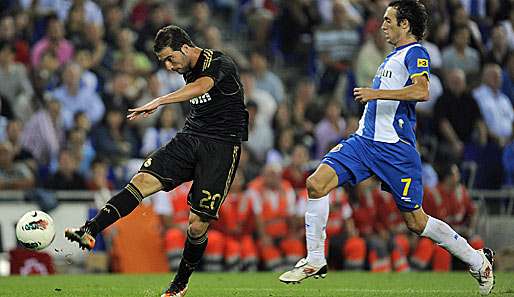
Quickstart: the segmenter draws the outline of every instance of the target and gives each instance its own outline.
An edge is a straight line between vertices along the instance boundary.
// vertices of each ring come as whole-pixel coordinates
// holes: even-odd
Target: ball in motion
[[[16,236],[18,241],[26,248],[32,250],[41,250],[49,246],[53,241],[55,237],[55,232],[53,219],[46,213],[38,210],[34,210],[26,213],[18,220],[16,227]]]

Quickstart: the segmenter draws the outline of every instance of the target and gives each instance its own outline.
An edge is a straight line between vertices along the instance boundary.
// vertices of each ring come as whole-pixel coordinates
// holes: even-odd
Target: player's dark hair
[[[173,25],[169,25],[160,29],[157,34],[155,38],[154,47],[154,52],[157,53],[161,52],[164,48],[169,47],[174,51],[179,51],[182,47],[185,44],[189,46],[194,47],[195,45],[192,41],[188,33],[181,28]]]
[[[401,21],[406,20],[410,23],[410,32],[414,35],[417,40],[423,39],[426,29],[427,24],[428,16],[425,6],[420,2],[416,0],[396,0],[391,2],[388,6],[396,9],[396,16],[398,25],[400,25]]]

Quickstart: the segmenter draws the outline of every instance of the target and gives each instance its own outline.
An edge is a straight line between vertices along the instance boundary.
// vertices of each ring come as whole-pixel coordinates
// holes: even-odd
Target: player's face
[[[183,74],[190,70],[189,61],[188,57],[184,53],[180,51],[173,51],[170,47],[166,47],[161,51],[157,55],[159,60],[164,64],[165,68],[169,71],[174,71]]]
[[[388,7],[384,15],[383,22],[381,27],[385,35],[386,39],[387,42],[395,46],[398,42],[400,38],[401,33],[401,29],[397,22],[396,13],[396,9],[393,7]]]

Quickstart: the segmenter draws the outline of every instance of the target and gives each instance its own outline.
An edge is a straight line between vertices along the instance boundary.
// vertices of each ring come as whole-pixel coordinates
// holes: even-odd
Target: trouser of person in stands
[[[434,271],[439,271],[444,272],[452,270],[452,265],[453,259],[450,253],[436,244],[428,238],[424,237],[420,237],[416,247],[413,252],[410,259],[411,265],[415,270],[426,270],[431,268]],[[484,242],[477,234],[468,239],[468,243],[475,249],[480,249],[484,247]],[[456,266],[467,267],[467,265],[458,265]]]
[[[288,267],[293,266],[304,256],[306,250],[304,242],[296,238],[275,238],[269,243],[259,242],[259,257],[261,261],[262,267],[264,270],[275,271],[281,271]]]
[[[328,241],[328,258],[329,266],[335,269],[356,270],[363,270],[365,267],[367,249],[365,240],[363,238],[356,236],[349,237],[345,234],[340,234],[329,237]]]
[[[409,242],[405,234],[388,234],[387,239],[383,236],[373,235],[367,238],[368,254],[368,264],[371,272],[389,272],[391,271],[400,272],[410,271],[410,266],[407,259],[410,247]]]
[[[236,238],[232,237],[216,230],[211,230],[209,233],[209,241],[204,254],[202,269],[205,271],[253,271],[257,270],[258,259],[257,254],[257,248],[252,236],[246,235]],[[178,269],[182,253],[183,245],[182,243],[185,239],[184,232],[177,228],[166,231],[165,246],[170,270],[175,271]]]

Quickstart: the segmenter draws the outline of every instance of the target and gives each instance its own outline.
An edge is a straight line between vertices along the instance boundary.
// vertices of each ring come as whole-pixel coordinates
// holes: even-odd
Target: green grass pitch
[[[328,297],[351,296],[409,296],[420,297],[424,296],[437,297],[479,296],[477,289],[477,283],[466,272],[440,273],[391,273],[381,274],[345,272],[329,272],[326,279],[322,280],[309,279],[297,285],[288,285],[280,283],[277,279],[279,273],[195,273],[191,280],[187,297],[285,297],[302,296],[309,297],[313,296]],[[67,296],[71,297],[92,296],[108,297],[143,296],[159,296],[170,279],[170,275],[163,274],[155,275],[61,275],[41,277],[37,276],[25,277],[0,277],[0,296],[29,296],[46,297]],[[497,273],[496,286],[491,296],[514,296],[514,273]]]

